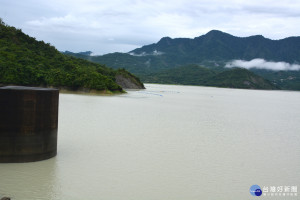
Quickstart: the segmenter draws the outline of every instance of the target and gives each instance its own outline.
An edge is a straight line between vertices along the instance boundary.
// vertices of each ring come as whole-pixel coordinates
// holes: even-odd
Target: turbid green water
[[[186,86],[153,85],[148,84],[147,90],[131,91],[127,94],[110,97],[68,94],[60,94],[58,154],[55,158],[40,162],[19,164],[0,164],[0,197],[9,196],[16,200],[80,200],[84,199],[125,200],[185,200],[272,199],[299,199],[300,195],[283,197],[275,196],[254,197],[249,194],[250,185],[257,184],[261,186],[300,186],[300,92],[244,90]]]

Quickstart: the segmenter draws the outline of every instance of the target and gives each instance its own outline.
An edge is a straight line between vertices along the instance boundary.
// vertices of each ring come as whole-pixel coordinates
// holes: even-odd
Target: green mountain
[[[160,55],[177,56],[176,63],[179,61],[183,64],[186,62],[199,63],[204,60],[223,61],[239,59],[246,60],[250,60],[256,58],[263,58],[267,60],[278,61],[283,61],[291,63],[300,62],[300,37],[292,37],[279,40],[270,40],[260,35],[242,38],[233,36],[224,32],[213,30],[204,35],[193,39],[181,38],[172,39],[168,37],[162,38],[158,43],[144,46],[129,52],[133,55],[155,55],[158,51]]]
[[[300,71],[274,71],[258,69],[251,69],[251,71],[260,76],[264,77],[264,78],[269,80],[274,84],[278,86],[279,88],[287,90],[300,90]]]
[[[204,35],[192,39],[186,38],[177,38],[173,39],[169,37],[162,38],[159,42],[141,47],[126,53],[113,53],[100,56],[91,56],[69,52],[65,53],[73,56],[83,58],[98,63],[103,63],[114,68],[122,67],[140,77],[142,81],[147,82],[173,83],[180,84],[192,84],[203,85],[203,79],[197,79],[190,83],[190,76],[186,75],[192,71],[195,73],[194,68],[189,69],[189,66],[198,65],[212,70],[217,74],[226,70],[225,65],[229,62],[236,59],[245,60],[251,60],[257,58],[261,58],[270,61],[283,61],[289,63],[300,63],[300,37],[291,37],[279,40],[273,40],[265,38],[261,35],[246,37],[236,37],[220,31],[213,30]],[[250,71],[270,81],[278,88],[293,90],[300,90],[300,75],[299,71],[276,71],[257,69],[251,69]],[[176,73],[181,74],[181,78],[177,77],[173,80]],[[207,82],[213,84],[213,82]]]
[[[214,77],[217,73],[213,70],[203,67],[196,65],[192,64],[190,65],[182,66],[172,69],[163,70],[163,71],[155,73],[148,74],[144,76],[140,77],[146,81],[144,82],[155,83],[178,84],[189,85],[207,85],[206,83],[210,78]]]
[[[183,66],[172,69],[170,69],[157,73],[150,74],[144,77],[146,82],[157,83],[175,84],[192,85],[212,86],[221,87],[234,88],[257,89],[280,89],[269,81],[259,76],[248,70],[240,68],[233,68],[228,70],[222,71],[218,71],[196,65],[186,65],[188,66]]]
[[[206,82],[206,85],[221,87],[237,88],[252,89],[281,89],[270,82],[270,81],[263,78],[246,69],[238,68],[232,68],[234,69],[224,71],[215,75]]]
[[[110,92],[123,92],[122,87],[116,82],[122,83],[122,79],[126,79],[127,81],[134,81],[139,87],[144,88],[143,84],[135,76],[124,70],[114,70],[107,67],[105,65],[93,63],[85,60],[64,55],[58,51],[52,46],[29,36],[25,34],[20,30],[7,25],[0,19],[0,85],[19,85],[32,86],[55,87],[71,89],[73,90],[82,89],[88,90],[92,89]]]

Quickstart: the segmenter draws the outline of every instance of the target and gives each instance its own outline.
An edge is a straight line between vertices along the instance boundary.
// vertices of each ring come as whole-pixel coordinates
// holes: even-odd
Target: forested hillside
[[[140,81],[124,70],[114,70],[103,65],[90,62],[82,59],[76,58],[62,54],[54,47],[42,41],[37,41],[36,39],[25,34],[19,29],[7,25],[0,19],[0,84],[5,85],[12,85],[10,84],[27,86],[62,87],[74,90],[81,88],[119,92],[123,91],[121,86],[116,83],[116,75],[119,73],[126,74],[139,82]]]

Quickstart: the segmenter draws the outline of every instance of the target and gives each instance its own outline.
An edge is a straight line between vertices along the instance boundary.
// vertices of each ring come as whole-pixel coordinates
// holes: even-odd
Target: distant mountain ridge
[[[267,60],[279,61],[283,61],[291,63],[300,62],[300,37],[290,37],[279,40],[273,40],[265,38],[261,35],[257,35],[248,37],[238,37],[216,30],[212,30],[206,34],[193,39],[183,38],[178,38],[172,39],[169,37],[164,37],[157,43],[141,47],[129,52],[134,55],[151,54],[151,52],[158,51],[164,54],[175,55],[183,58],[181,59],[188,60],[191,62],[200,62],[203,60],[232,60],[237,59],[250,60],[256,58],[263,58]]]
[[[140,77],[142,81],[149,82],[156,80],[161,83],[168,83],[163,80],[161,74],[167,80],[172,77],[177,77],[170,70],[174,69],[179,73],[178,69],[192,71],[196,68],[189,69],[184,66],[196,65],[205,67],[218,73],[229,70],[225,67],[228,62],[235,60],[244,60],[248,61],[258,58],[264,59],[268,61],[294,63],[300,63],[300,37],[290,37],[278,40],[272,40],[259,35],[244,37],[238,37],[216,30],[212,30],[206,34],[192,39],[188,38],[177,38],[173,39],[169,37],[163,37],[156,43],[144,46],[133,50],[127,53],[112,53],[101,56],[89,56],[73,53],[69,53],[69,55],[86,59],[98,63],[102,63],[114,68],[124,68]],[[255,69],[249,70],[267,79],[278,87],[285,89],[300,90],[300,71],[275,71]],[[174,82],[178,84],[185,84],[189,81],[182,77]],[[202,85],[204,83],[199,80],[193,80],[194,84]],[[212,81],[207,81],[210,85],[214,85]],[[245,71],[236,71],[234,72],[245,73]],[[223,76],[228,78],[231,76]],[[182,71],[183,75],[186,72]]]
[[[76,53],[84,56],[92,56],[92,53],[94,52],[90,51],[86,51],[84,52],[80,52]],[[69,51],[65,51],[60,53],[68,54],[72,54],[74,52]]]

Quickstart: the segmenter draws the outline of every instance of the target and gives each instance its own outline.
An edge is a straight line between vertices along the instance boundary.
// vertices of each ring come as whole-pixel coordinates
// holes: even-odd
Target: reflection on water
[[[14,199],[29,199],[33,200],[48,199],[58,200],[75,199],[106,199],[121,200],[128,199],[137,200],[144,199],[151,200],[164,199],[168,200],[197,199],[250,199],[249,187],[254,184],[270,186],[300,186],[300,93],[281,91],[259,91],[185,86],[149,85],[147,90],[132,90],[127,94],[110,97],[67,94],[60,94],[58,154],[56,158],[40,162],[20,164],[0,164],[0,196],[10,196]],[[283,199],[278,197],[268,197],[272,199]],[[297,197],[287,197],[292,200]]]

